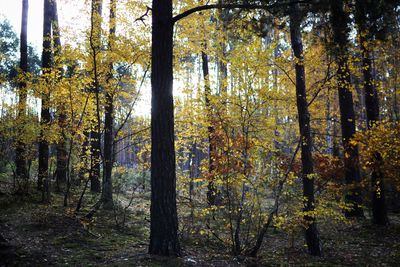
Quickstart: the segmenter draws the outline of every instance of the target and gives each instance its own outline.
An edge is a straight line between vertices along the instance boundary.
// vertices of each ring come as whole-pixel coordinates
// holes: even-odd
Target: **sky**
[[[61,29],[71,29],[76,31],[85,27],[85,22],[89,22],[89,16],[85,17],[85,12],[82,11],[84,6],[85,0],[63,0],[58,2],[58,10]],[[28,41],[36,50],[37,54],[41,55],[43,20],[43,0],[29,0],[28,21]],[[21,27],[22,0],[0,0],[0,19],[5,19],[9,20],[19,38]],[[147,84],[142,90],[142,96],[141,100],[137,105],[135,110],[137,115],[148,116],[150,113],[150,88]],[[65,32],[61,34],[62,38]]]
[[[43,9],[43,0],[29,0],[28,23],[28,42],[32,44],[37,50],[40,48],[42,40]],[[0,0],[0,17],[5,18],[10,21],[12,26],[19,36],[20,34],[21,26],[22,0]]]
[[[85,1],[83,0],[63,0],[58,2],[58,10],[61,29],[65,30],[70,29],[78,30],[84,28],[85,22],[89,21],[88,16],[86,19],[82,16],[83,12],[82,11]],[[28,14],[28,42],[34,46],[39,54],[40,54],[42,43],[43,15],[43,0],[28,0],[29,5]],[[21,26],[22,4],[22,0],[0,0],[0,18],[9,20],[11,24],[19,37],[20,34]]]

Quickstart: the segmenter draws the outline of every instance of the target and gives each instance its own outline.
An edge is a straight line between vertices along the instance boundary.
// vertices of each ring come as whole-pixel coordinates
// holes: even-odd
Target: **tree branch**
[[[300,148],[302,138],[299,138],[296,149],[291,158],[288,168],[285,173],[284,178],[279,181],[278,186],[276,193],[274,205],[271,209],[266,223],[263,226],[257,238],[257,240],[255,246],[249,249],[245,252],[245,254],[252,257],[256,257],[257,253],[261,246],[265,235],[269,227],[273,220],[274,215],[278,213],[277,212],[279,207],[279,202],[284,185],[286,182],[288,178],[294,164],[296,156]]]
[[[299,3],[308,3],[311,1],[309,0],[300,0],[298,1],[293,1],[266,5],[260,4],[209,4],[195,7],[187,10],[173,17],[172,22],[175,23],[180,20],[187,17],[192,14],[201,11],[213,9],[245,9],[250,10],[261,9],[268,10],[274,8],[287,6]]]
[[[131,115],[133,111],[135,105],[138,99],[143,85],[148,71],[149,71],[150,65],[148,65],[145,71],[143,76],[139,87],[138,90],[137,94],[130,108],[130,109],[123,122],[115,132],[114,136],[114,140],[118,135],[118,134],[123,128],[127,122]]]
[[[148,6],[146,6],[146,12],[138,18],[134,20],[136,21],[134,22],[140,21],[145,25],[146,25],[145,23],[145,19],[149,16],[149,12],[152,11],[152,8]]]

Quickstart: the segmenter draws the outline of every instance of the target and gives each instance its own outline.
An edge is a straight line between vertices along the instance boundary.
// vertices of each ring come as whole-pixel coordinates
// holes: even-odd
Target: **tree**
[[[91,162],[89,175],[91,183],[91,191],[97,193],[101,192],[100,175],[101,147],[101,133],[100,102],[99,96],[100,92],[99,63],[99,57],[101,50],[101,35],[102,13],[102,0],[92,0],[91,9],[91,19],[90,40],[90,44],[93,68],[92,70],[93,80],[93,90],[95,97],[95,115],[94,124],[90,133],[90,140]]]
[[[222,35],[219,45],[220,53],[218,61],[218,76],[219,86],[218,90],[222,97],[226,97],[228,89],[227,79],[228,77],[227,54],[228,33],[227,32],[229,9],[218,8],[218,12],[219,34]],[[223,5],[225,1],[223,0],[218,0],[218,5]]]
[[[378,4],[371,1],[364,1],[356,0],[356,21],[358,28],[358,34],[361,51],[362,61],[362,70],[364,81],[364,86],[365,104],[367,120],[367,127],[370,131],[380,119],[379,104],[379,99],[376,82],[373,74],[374,70],[370,47],[375,38],[378,33],[378,29],[377,24],[379,19],[385,20],[379,12],[379,10],[383,7]],[[373,163],[373,167],[371,175],[372,195],[372,208],[373,216],[372,220],[374,224],[383,225],[387,225],[389,221],[387,214],[387,210],[385,196],[385,190],[383,173],[381,170],[383,163],[383,159],[380,152],[377,150],[372,159]]]
[[[345,180],[348,187],[348,191],[346,195],[346,200],[350,207],[344,211],[347,217],[363,217],[362,202],[360,183],[361,178],[359,164],[358,148],[350,143],[356,132],[355,123],[355,118],[353,102],[353,98],[351,90],[351,74],[349,66],[349,45],[348,36],[349,32],[348,23],[349,23],[348,14],[345,13],[343,1],[330,0],[331,14],[331,22],[333,33],[334,43],[335,41],[334,54],[338,66],[337,73],[337,81],[341,119],[342,139],[344,152],[343,157],[345,172]]]
[[[151,206],[150,211],[151,215],[150,240],[149,253],[167,256],[180,255],[180,247],[177,235],[178,228],[176,202],[176,185],[174,127],[174,108],[172,91],[173,79],[173,29],[174,23],[198,11],[220,8],[227,8],[262,9],[271,7],[267,5],[251,4],[213,4],[195,7],[173,17],[172,14],[172,1],[153,0],[152,5],[152,64],[151,83],[152,87],[151,136],[152,145],[151,150]]]
[[[68,161],[67,144],[66,131],[67,121],[66,106],[64,102],[62,102],[57,105],[58,121],[58,125],[61,130],[60,138],[56,146],[56,153],[57,157],[56,168],[56,172],[57,190],[59,190],[60,185],[65,184],[67,180]],[[61,38],[60,34],[57,4],[57,0],[52,0],[51,4],[52,6],[52,33],[54,48],[54,60],[57,65],[61,65]],[[60,66],[57,71],[57,80],[61,79],[63,75],[63,68]]]
[[[305,214],[304,217],[306,224],[305,237],[309,253],[315,256],[322,256],[322,246],[317,227],[313,213],[315,208],[314,205],[315,201],[314,196],[314,176],[312,153],[312,142],[310,122],[310,116],[308,110],[308,103],[306,98],[307,94],[306,89],[304,61],[302,37],[300,28],[301,22],[301,16],[298,4],[295,4],[290,7],[290,28],[291,44],[294,54],[296,62],[296,94],[301,144],[302,178],[303,184],[304,210]]]
[[[50,95],[50,80],[49,73],[51,72],[52,62],[51,30],[52,11],[51,0],[44,0],[44,10],[43,33],[42,60],[42,70],[46,87],[41,94],[41,116],[40,125],[41,125],[39,141],[39,154],[38,158],[39,162],[38,171],[38,185],[42,185],[43,201],[50,202],[50,179],[48,171],[49,163],[49,144],[46,135],[46,129],[49,125],[51,120],[49,101]]]
[[[104,134],[104,150],[103,179],[103,183],[102,196],[103,206],[107,208],[109,207],[113,207],[112,184],[113,153],[113,147],[114,137],[113,133],[114,121],[114,96],[111,88],[112,84],[108,82],[108,87],[105,93],[105,111]],[[114,47],[116,28],[116,0],[111,0],[110,4],[109,41],[109,52],[113,52],[112,51]],[[109,63],[109,72],[107,78],[109,82],[113,77],[113,63],[111,60]]]
[[[8,20],[4,20],[0,22],[0,52],[1,56],[0,61],[0,86],[7,82],[12,84],[16,77],[17,72],[17,68],[20,62],[21,61],[16,58],[18,51],[20,54],[20,50],[18,50],[19,45],[19,40],[13,28]],[[28,60],[28,67],[29,65],[29,58]]]
[[[213,179],[214,180],[213,176],[216,174],[214,172],[215,168],[215,164],[214,162],[216,154],[215,134],[215,130],[213,116],[213,109],[211,103],[211,90],[209,78],[209,63],[208,56],[206,52],[207,47],[206,40],[203,41],[205,42],[204,47],[205,51],[201,51],[202,63],[202,69],[204,81],[204,94],[207,116],[209,125],[207,126],[208,132],[208,143],[209,141],[208,150],[208,170],[210,178],[209,178],[207,195],[208,205],[215,205],[216,201],[216,190]]]
[[[151,206],[150,210],[151,216],[149,253],[152,254],[168,256],[179,256],[181,253],[178,238],[178,225],[176,203],[176,184],[174,136],[174,116],[172,87],[173,83],[173,35],[172,0],[153,0],[152,7],[152,54],[151,79],[152,91],[151,134],[152,145],[151,152]]]
[[[25,77],[28,71],[28,52],[27,35],[28,5],[28,0],[22,0],[22,20],[21,24],[20,47],[20,68],[22,77],[18,85],[18,108],[17,121],[20,123],[17,136],[21,138],[24,134],[23,128],[26,112],[27,91]],[[26,150],[25,145],[21,140],[17,140],[15,161],[16,169],[16,174],[17,178],[28,179],[28,173],[26,163]]]

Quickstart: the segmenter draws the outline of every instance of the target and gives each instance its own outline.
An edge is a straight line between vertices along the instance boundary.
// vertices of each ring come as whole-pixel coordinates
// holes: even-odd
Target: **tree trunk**
[[[79,159],[82,165],[81,166],[79,170],[79,185],[82,181],[86,181],[85,174],[89,172],[87,171],[90,171],[88,167],[89,163],[88,153],[90,146],[90,134],[88,130],[84,130],[84,132],[83,141],[81,145],[81,149],[79,157]]]
[[[42,92],[41,113],[41,123],[40,121],[41,128],[39,144],[39,159],[38,174],[39,180],[44,181],[43,190],[43,200],[47,202],[50,200],[50,179],[48,171],[49,165],[49,146],[48,142],[45,137],[46,127],[48,127],[51,120],[49,102],[50,92]],[[43,33],[42,69],[43,73],[45,76],[50,72],[52,65],[52,58],[51,35],[51,19],[52,11],[51,0],[44,0],[44,10]],[[47,77],[44,79],[49,82]]]
[[[91,182],[91,191],[97,193],[101,192],[100,173],[101,149],[101,130],[100,111],[99,94],[100,88],[97,65],[98,55],[101,49],[101,28],[102,6],[102,0],[92,0],[91,21],[90,45],[92,50],[93,64],[94,94],[95,92],[96,109],[95,124],[91,132],[91,168],[89,173]]]
[[[67,125],[67,115],[65,110],[65,106],[61,103],[57,108],[58,112],[58,124],[61,130],[61,139],[58,143],[56,147],[57,164],[56,169],[56,178],[58,190],[60,190],[59,186],[65,184],[67,180],[68,159],[67,146],[67,142],[66,138],[65,129]],[[61,44],[58,15],[57,2],[56,0],[51,0],[52,10],[52,28],[54,48],[54,53],[55,57],[59,59],[61,55]],[[59,67],[58,79],[61,79],[63,72],[63,68]]]
[[[174,135],[173,81],[173,33],[172,10],[172,0],[153,0],[152,7],[152,72],[151,76],[152,92],[151,133],[152,144],[151,151],[151,215],[150,238],[149,253],[158,255],[169,256],[180,256],[180,246],[177,233],[178,229],[177,211],[176,204],[176,181]]]
[[[209,205],[216,205],[216,189],[214,184],[215,166],[214,160],[216,151],[216,145],[214,139],[215,130],[214,126],[213,115],[210,97],[211,97],[211,92],[209,76],[209,65],[208,56],[204,50],[201,54],[202,58],[202,69],[204,81],[204,89],[205,101],[208,123],[209,123],[208,128],[208,139],[209,143],[208,150],[208,173],[209,177],[207,193],[207,200]],[[206,51],[206,45],[204,45]]]
[[[64,112],[62,107],[59,107],[59,109],[58,124],[61,130],[61,139],[58,143],[56,147],[57,164],[56,169],[56,178],[57,184],[58,186],[63,185],[66,183],[67,179],[68,162],[67,143],[65,131],[65,129],[67,126],[67,117],[65,112]]]
[[[194,182],[195,174],[195,169],[197,168],[196,164],[196,160],[197,156],[196,157],[197,145],[195,141],[191,146],[189,154],[189,181],[189,195],[190,215],[190,220],[193,226],[194,220],[194,207],[195,209],[193,202]]]
[[[379,98],[373,73],[373,66],[370,51],[368,47],[368,42],[373,38],[369,38],[373,33],[373,29],[368,29],[366,24],[367,22],[366,9],[364,1],[356,0],[356,20],[358,28],[358,34],[362,55],[362,65],[364,81],[364,85],[365,103],[367,119],[367,127],[370,131],[375,123],[379,121]],[[373,168],[371,176],[373,223],[380,225],[387,225],[389,221],[387,214],[387,210],[385,198],[385,190],[383,173],[380,169],[383,162],[381,154],[377,151],[373,156],[372,160],[373,162]]]
[[[24,142],[20,138],[24,136],[25,134],[24,128],[26,116],[27,96],[26,82],[24,80],[18,83],[19,88],[18,93],[18,111],[17,118],[18,126],[16,150],[15,162],[16,166],[16,173],[17,179],[28,179],[28,175],[26,159],[26,150]],[[22,0],[22,20],[21,24],[20,47],[20,68],[23,75],[28,72],[27,30],[28,8],[28,0]],[[42,186],[38,184],[39,189]]]
[[[100,153],[101,139],[101,134],[99,133],[97,128],[98,120],[96,119],[95,121],[96,125],[91,128],[94,130],[91,130],[90,135],[90,151],[91,151],[89,176],[90,182],[90,188],[91,192],[98,193],[102,192],[101,191],[100,174],[100,163],[101,157]]]
[[[302,39],[300,27],[301,19],[299,8],[297,4],[291,5],[290,18],[290,27],[291,43],[294,54],[296,58],[296,93],[299,124],[301,139],[302,180],[303,180],[304,213],[311,213],[315,210],[314,205],[314,179],[312,176],[313,172],[312,145],[312,141],[310,123],[310,116],[308,110],[308,104],[306,98],[306,87]],[[322,246],[314,215],[306,215],[303,217],[307,224],[305,231],[305,238],[309,253],[315,256],[322,256]]]
[[[105,97],[106,101],[105,106],[105,113],[104,136],[104,150],[103,184],[102,197],[103,203],[103,207],[108,208],[113,208],[112,181],[113,155],[113,130],[114,120],[113,116],[114,110],[113,95],[112,90],[109,85],[107,89]],[[115,37],[116,27],[116,0],[111,0],[110,5],[110,18],[109,41],[109,51],[112,52]],[[113,76],[113,63],[109,62],[109,75],[108,79],[111,80]]]
[[[332,16],[331,21],[334,37],[335,45],[336,43],[335,53],[338,69],[337,73],[338,85],[339,105],[341,117],[342,140],[344,151],[343,156],[345,172],[345,180],[348,187],[348,191],[345,197],[349,208],[345,210],[346,217],[363,217],[361,189],[360,184],[361,177],[360,173],[359,164],[358,148],[349,142],[356,132],[355,123],[355,118],[353,102],[353,98],[351,90],[351,80],[350,71],[348,63],[348,31],[349,33],[348,24],[349,20],[347,15],[344,10],[343,0],[331,0],[330,4]]]
[[[218,17],[220,25],[220,34],[222,35],[222,39],[219,43],[220,47],[220,57],[218,60],[218,70],[219,92],[221,96],[226,98],[227,96],[227,90],[228,86],[227,82],[228,70],[226,60],[226,54],[228,37],[227,28],[227,17],[229,10],[227,9],[218,9]],[[223,5],[225,1],[225,0],[218,0],[218,4]],[[226,101],[223,102],[226,104]]]

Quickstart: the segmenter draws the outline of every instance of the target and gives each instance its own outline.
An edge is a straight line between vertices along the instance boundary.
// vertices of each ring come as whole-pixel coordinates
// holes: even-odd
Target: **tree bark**
[[[345,172],[345,181],[348,188],[345,198],[349,208],[345,210],[346,217],[363,217],[361,189],[360,184],[361,178],[359,166],[359,157],[358,148],[350,143],[351,140],[356,132],[355,123],[355,116],[353,102],[353,98],[351,90],[351,75],[348,63],[349,55],[348,48],[349,44],[348,37],[349,30],[348,25],[349,20],[347,15],[344,10],[344,5],[342,0],[330,0],[331,16],[331,23],[336,47],[334,51],[338,67],[337,73],[338,85],[339,104],[341,119],[342,140],[344,152],[343,156]]]
[[[109,86],[105,93],[105,112],[104,135],[104,151],[103,180],[103,188],[102,192],[103,208],[113,208],[112,181],[113,155],[113,141],[114,111],[113,94],[112,90]],[[116,0],[110,0],[110,18],[109,41],[109,52],[112,52],[115,37],[116,29]],[[108,80],[110,81],[113,76],[113,64],[111,61],[109,64],[109,74]],[[106,84],[110,85],[110,83]]]
[[[26,159],[26,150],[24,142],[21,139],[25,133],[24,128],[26,116],[27,103],[27,91],[26,87],[25,76],[24,79],[18,83],[18,115],[17,113],[18,131],[17,138],[15,162],[16,168],[16,174],[17,178],[28,179],[28,175]],[[27,30],[28,10],[29,6],[28,0],[22,0],[22,20],[21,24],[20,47],[20,64],[21,74],[24,75],[28,72],[28,55],[27,34]],[[42,186],[38,184],[38,188]]]
[[[82,181],[86,181],[85,174],[86,174],[90,171],[88,167],[89,165],[89,161],[88,154],[90,147],[90,133],[88,130],[84,130],[83,139],[81,146],[81,150],[80,152],[79,159],[82,165],[81,166],[79,170],[79,185]]]
[[[172,0],[153,0],[152,7],[152,71],[151,75],[152,93],[151,130],[152,145],[151,150],[151,215],[150,238],[149,253],[158,255],[169,256],[179,256],[181,252],[177,234],[178,228],[176,201],[176,181],[174,137],[174,117],[173,94],[173,32],[172,9]]]
[[[48,127],[51,120],[49,102],[50,92],[42,92],[41,111],[41,119],[40,123],[41,127],[39,145],[39,159],[38,174],[39,180],[44,181],[42,199],[47,202],[50,201],[50,179],[48,171],[49,163],[49,146],[48,142],[45,137],[46,127]],[[51,17],[52,13],[51,0],[44,0],[44,11],[43,34],[42,68],[42,71],[45,76],[48,75],[51,70],[52,64],[51,29]],[[45,81],[49,83],[49,77],[45,77]]]
[[[100,153],[101,141],[101,135],[98,131],[97,126],[92,126],[92,129],[90,133],[90,168],[89,172],[90,186],[90,191],[96,193],[100,193],[101,191],[100,174],[100,163],[101,157]],[[97,119],[96,119],[94,124],[98,124]]]
[[[312,175],[314,172],[313,168],[312,149],[312,141],[310,123],[310,116],[308,110],[308,105],[306,97],[306,87],[302,39],[300,27],[301,19],[299,8],[297,4],[295,4],[290,7],[290,27],[291,45],[296,59],[296,63],[295,67],[296,71],[296,94],[301,140],[302,182],[303,180],[304,213],[305,212],[304,220],[307,224],[305,231],[305,238],[309,253],[315,256],[322,256],[322,246],[314,215],[307,214],[315,211],[314,205],[315,201],[314,196],[314,179]]]
[[[57,106],[58,116],[58,124],[61,130],[61,138],[56,146],[56,154],[57,158],[56,167],[56,177],[57,189],[60,190],[60,185],[64,185],[67,180],[68,157],[67,148],[67,143],[65,129],[67,125],[67,116],[64,105],[62,103]],[[54,47],[54,56],[59,59],[61,55],[61,44],[58,15],[57,2],[56,0],[51,0],[52,16],[52,31]],[[63,68],[59,67],[58,79],[61,79],[63,72]]]
[[[223,97],[227,97],[227,90],[228,86],[227,82],[228,70],[226,60],[228,36],[227,29],[227,16],[230,9],[226,9],[218,8],[218,18],[220,25],[220,35],[222,35],[222,40],[219,41],[220,57],[218,60],[218,70],[219,92]],[[218,4],[222,5],[224,4],[224,0],[218,0]]]
[[[204,50],[201,54],[202,60],[202,69],[204,81],[204,91],[205,101],[207,116],[208,124],[209,122],[208,129],[208,139],[209,143],[208,148],[208,171],[209,179],[207,189],[207,200],[209,205],[216,205],[216,196],[217,192],[214,184],[215,166],[214,159],[216,155],[216,145],[214,139],[215,132],[211,102],[211,90],[209,76],[209,65],[208,56]],[[206,50],[206,45],[204,45],[204,49]]]
[[[358,35],[362,58],[362,64],[364,83],[365,104],[367,120],[367,129],[371,130],[375,124],[379,121],[379,98],[373,73],[373,66],[370,51],[367,44],[372,40],[371,36],[374,34],[373,29],[368,29],[367,23],[366,8],[364,1],[356,0],[356,21],[358,28]],[[390,223],[387,214],[387,210],[385,196],[385,190],[383,173],[380,169],[383,162],[381,154],[377,151],[373,156],[372,160],[373,162],[373,167],[371,175],[372,195],[372,208],[373,216],[372,220],[374,224],[381,225],[386,225]]]
[[[97,193],[101,192],[100,174],[101,148],[101,130],[100,111],[99,94],[100,88],[97,65],[98,55],[101,49],[101,28],[102,6],[102,0],[92,0],[91,21],[90,45],[92,50],[93,64],[93,72],[94,86],[93,88],[95,96],[96,106],[96,114],[94,122],[95,124],[92,130],[90,135],[91,153],[91,166],[89,174],[91,183],[91,191]]]

